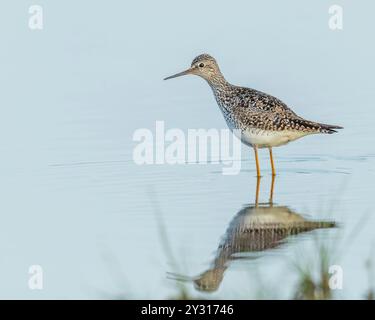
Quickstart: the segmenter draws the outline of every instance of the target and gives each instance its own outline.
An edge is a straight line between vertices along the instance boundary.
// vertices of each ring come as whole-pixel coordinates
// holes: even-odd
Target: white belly
[[[255,145],[260,148],[273,147],[280,146],[286,144],[291,141],[293,141],[306,135],[311,134],[310,132],[290,131],[269,131],[252,128],[242,131],[240,138],[242,142],[248,145],[253,146]]]

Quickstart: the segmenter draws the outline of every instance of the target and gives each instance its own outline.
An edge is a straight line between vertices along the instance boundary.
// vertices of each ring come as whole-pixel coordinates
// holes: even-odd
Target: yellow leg
[[[275,175],[272,175],[272,180],[271,184],[270,195],[269,202],[272,207],[273,201],[274,185],[275,181]]]
[[[259,202],[259,198],[260,182],[261,178],[259,175],[257,178],[256,192],[255,201],[255,206],[257,207]]]
[[[269,148],[270,158],[272,170],[272,176],[274,177],[276,175],[276,171],[275,169],[273,157],[272,149],[271,147]]]
[[[258,150],[257,146],[252,147],[254,148],[255,157],[256,163],[257,177],[261,177],[260,173],[260,169],[258,155]]]

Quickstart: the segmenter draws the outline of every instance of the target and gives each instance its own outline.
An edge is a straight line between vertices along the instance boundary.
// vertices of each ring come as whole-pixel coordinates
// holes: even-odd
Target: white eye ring
[[[200,63],[198,66],[201,68],[203,68],[205,66],[204,63]]]

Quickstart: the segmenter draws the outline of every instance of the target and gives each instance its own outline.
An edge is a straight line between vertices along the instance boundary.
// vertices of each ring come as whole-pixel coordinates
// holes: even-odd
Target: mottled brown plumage
[[[190,68],[182,72],[165,79],[168,79],[189,74],[195,74],[205,79],[211,87],[218,104],[230,129],[234,131],[241,138],[242,142],[254,148],[256,157],[257,158],[257,148],[269,148],[272,162],[272,173],[275,174],[275,171],[270,148],[283,145],[307,135],[321,133],[326,133],[330,134],[343,127],[325,124],[306,120],[299,116],[295,113],[283,102],[277,98],[263,92],[254,89],[243,87],[233,85],[226,81],[220,70],[216,60],[211,56],[207,54],[203,54],[196,57],[193,61]],[[257,159],[257,176],[261,175]]]

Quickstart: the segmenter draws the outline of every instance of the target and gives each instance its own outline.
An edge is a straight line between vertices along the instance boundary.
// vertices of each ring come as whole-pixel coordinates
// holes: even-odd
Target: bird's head
[[[192,60],[191,67],[186,70],[168,77],[163,80],[166,80],[190,74],[197,75],[201,77],[210,82],[217,76],[221,76],[221,72],[215,59],[211,56],[207,54],[201,54]]]

